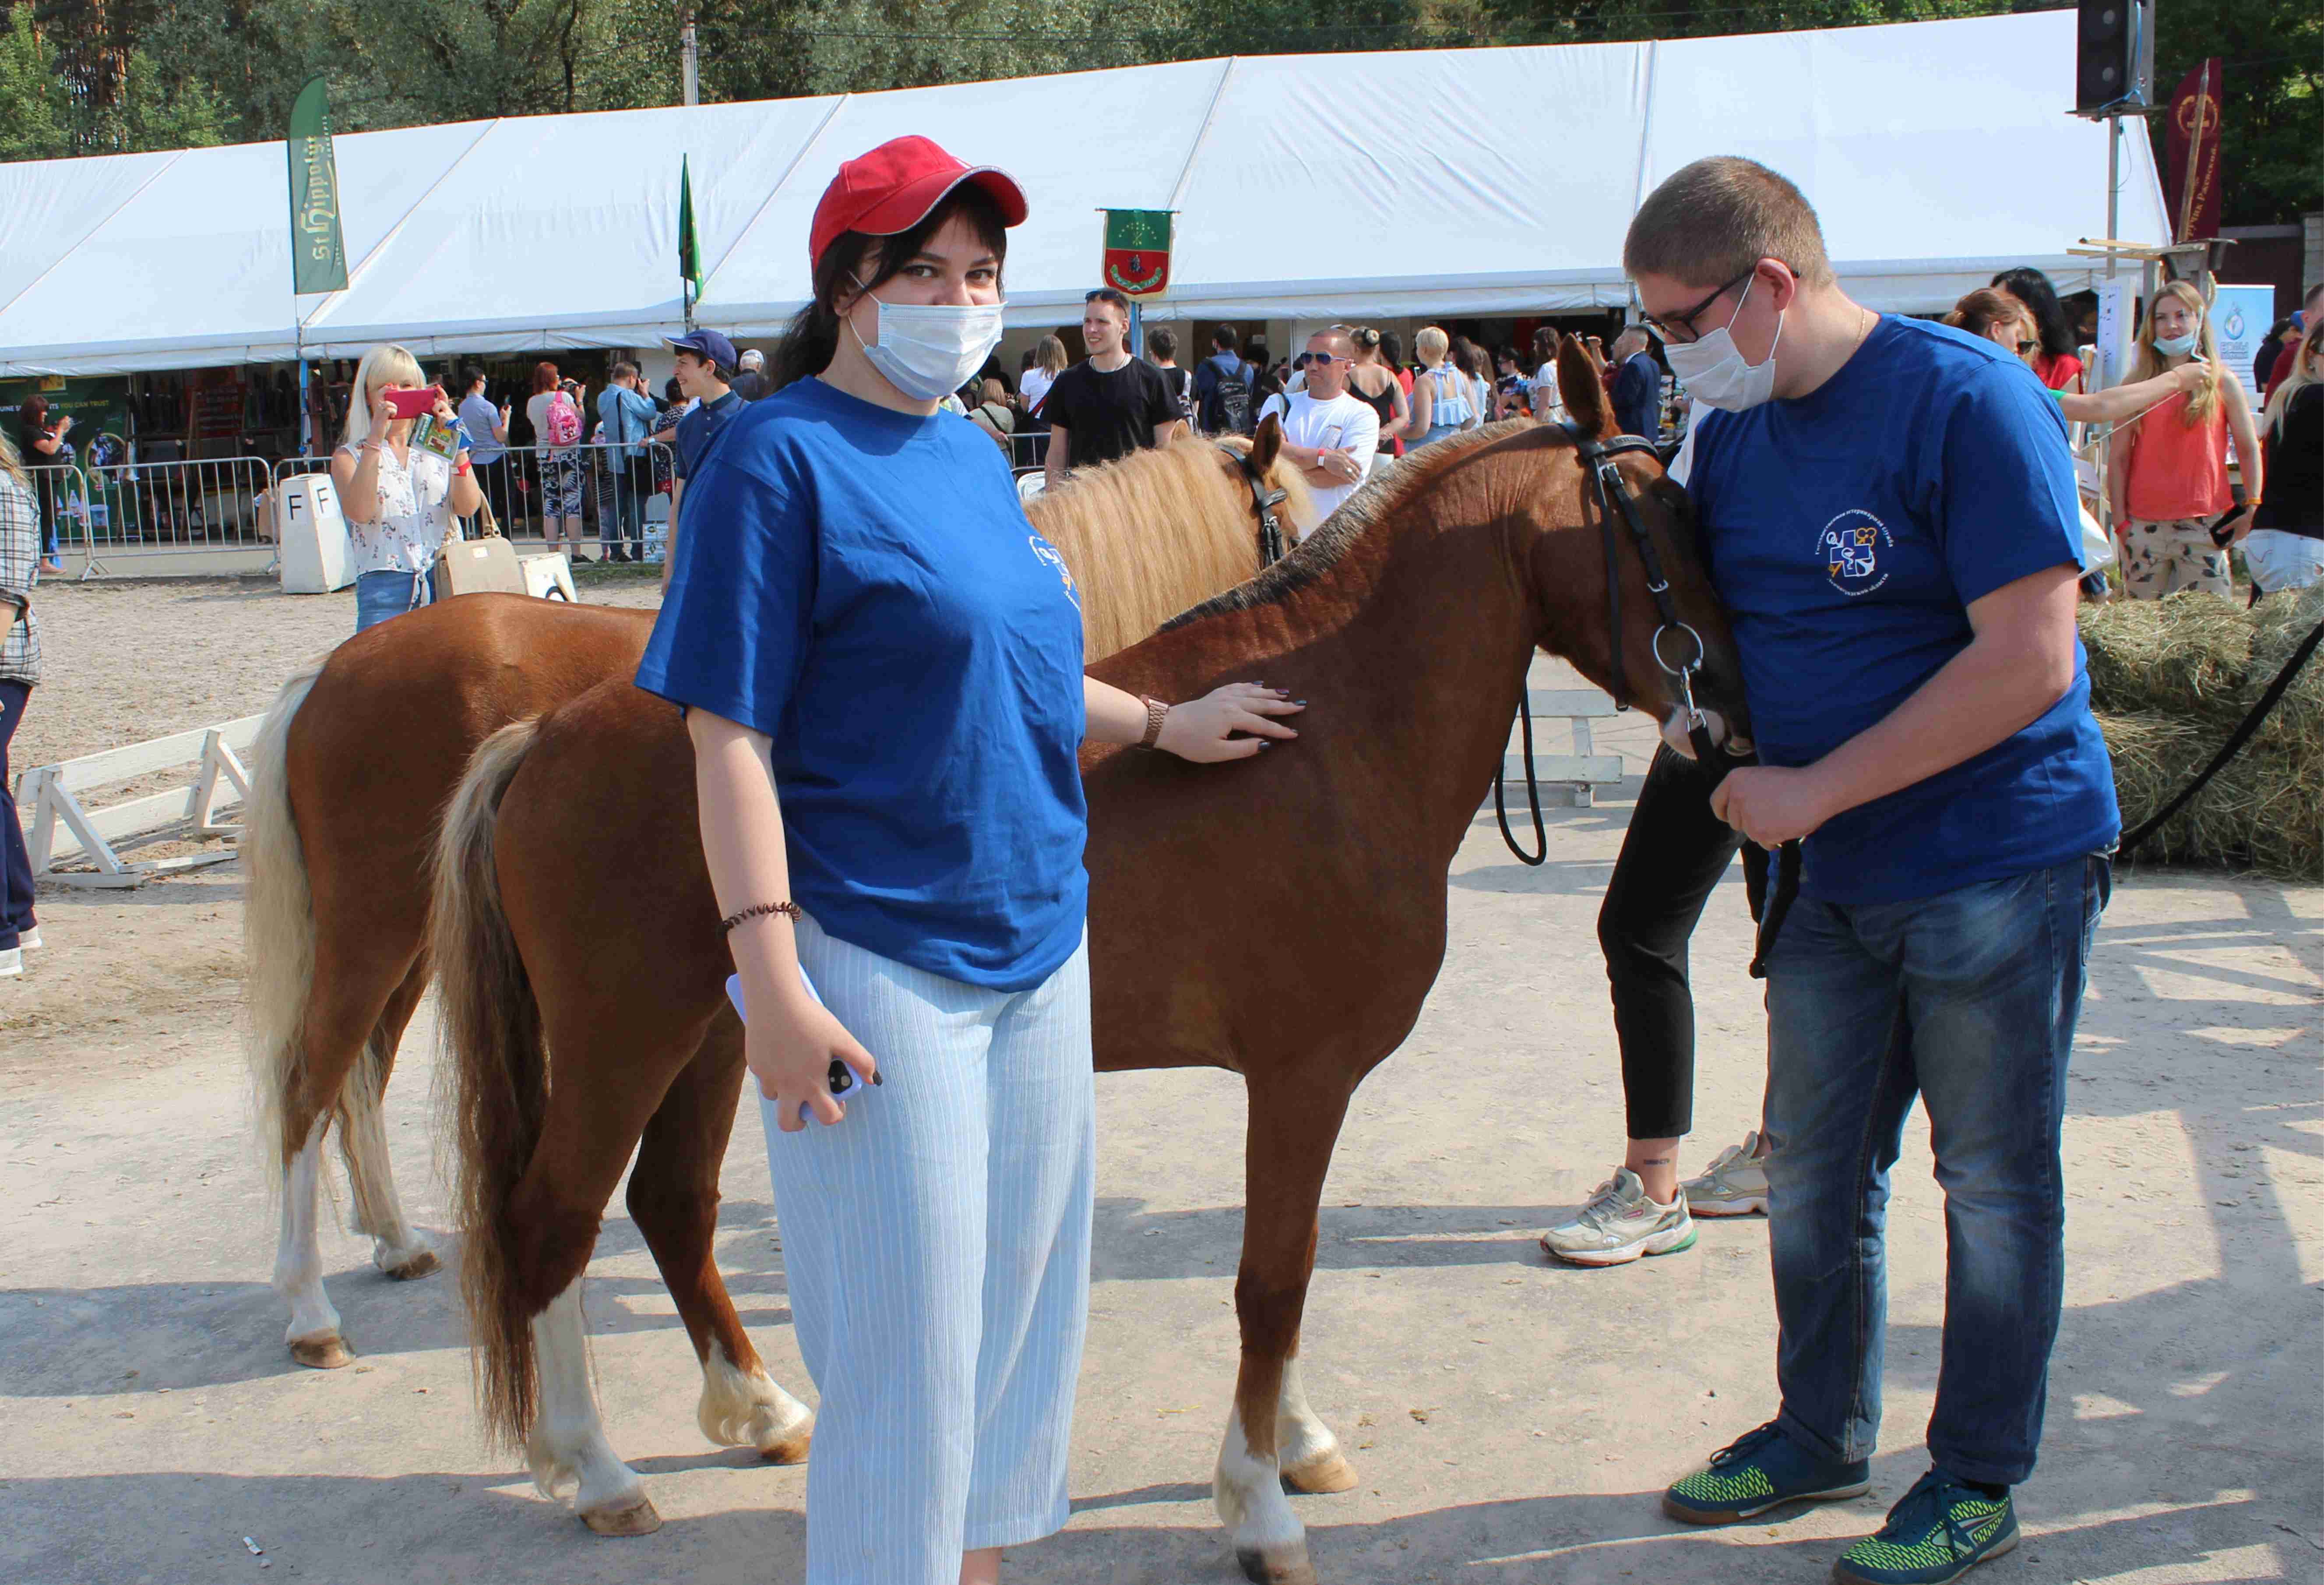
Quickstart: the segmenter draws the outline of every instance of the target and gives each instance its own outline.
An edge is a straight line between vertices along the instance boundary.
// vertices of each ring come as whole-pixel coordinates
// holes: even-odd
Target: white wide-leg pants
[[[1074,1395],[1085,1332],[1094,1175],[1093,1070],[1086,942],[1038,988],[1005,994],[949,979],[830,938],[807,919],[798,925],[799,959],[824,1002],[875,1058],[885,1083],[850,1090],[843,1122],[785,1135],[761,1098],[796,1337],[821,1400],[807,1479],[807,1585],[955,1585],[963,1551],[1022,1543],[1061,1529],[1068,1516],[1066,1468]]]

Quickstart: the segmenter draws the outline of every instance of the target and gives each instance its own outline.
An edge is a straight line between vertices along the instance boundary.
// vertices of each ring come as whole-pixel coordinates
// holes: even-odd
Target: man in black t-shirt
[[[1112,288],[1100,288],[1086,294],[1083,329],[1090,357],[1061,372],[1042,403],[1041,417],[1051,426],[1051,440],[1045,461],[1046,486],[1054,489],[1071,468],[1112,462],[1139,449],[1165,445],[1184,422],[1161,374],[1149,364],[1131,357],[1126,344],[1130,317],[1128,299]]]

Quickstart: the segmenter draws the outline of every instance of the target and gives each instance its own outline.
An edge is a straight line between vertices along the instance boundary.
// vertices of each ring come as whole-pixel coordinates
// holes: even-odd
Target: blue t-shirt
[[[1733,621],[1759,755],[1771,765],[1805,766],[1882,719],[1972,640],[1968,604],[2044,568],[2079,565],[2080,527],[2071,461],[2059,411],[2028,368],[1993,343],[1940,325],[1887,316],[1833,377],[1809,395],[1730,412],[1704,409],[1695,422],[1684,483],[1697,507],[1713,579]],[[1803,843],[1801,894],[1836,904],[1904,901],[2044,867],[2110,846],[2120,831],[2109,759],[2090,709],[2086,658],[2078,640],[2073,685],[2042,718],[1990,749],[1926,780],[1832,818]]]
[[[785,825],[792,897],[835,938],[951,978],[1008,992],[1038,986],[1079,946],[1086,912],[1085,806],[1076,758],[1085,728],[1079,593],[1059,554],[1028,523],[1005,460],[977,427],[948,412],[924,419],[883,409],[809,378],[739,411],[688,485],[673,578],[636,678],[640,687],[684,706],[699,707],[768,735]]]
[[[722,429],[748,404],[732,389],[712,401],[698,403],[678,420],[675,440],[675,474],[679,480],[691,482],[696,468]]]

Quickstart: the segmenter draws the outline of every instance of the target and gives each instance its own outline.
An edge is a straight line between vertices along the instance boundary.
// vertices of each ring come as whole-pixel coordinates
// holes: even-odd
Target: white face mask
[[[901,393],[919,400],[939,400],[950,394],[983,366],[1002,337],[1002,305],[908,305],[873,299],[878,310],[876,343],[865,344],[854,329],[852,311],[846,320],[872,366]]]
[[[2153,347],[2158,352],[2170,357],[2187,356],[2196,348],[2200,333],[2199,329],[2180,337],[2167,338],[2158,336],[2153,338]]]
[[[1766,358],[1757,365],[1747,364],[1731,338],[1730,323],[1690,343],[1669,342],[1665,348],[1672,372],[1691,396],[1721,410],[1738,412],[1768,401],[1774,393],[1775,346],[1779,346],[1784,317],[1780,310],[1776,334]],[[1735,316],[1738,317],[1756,281],[1756,275],[1739,298]]]

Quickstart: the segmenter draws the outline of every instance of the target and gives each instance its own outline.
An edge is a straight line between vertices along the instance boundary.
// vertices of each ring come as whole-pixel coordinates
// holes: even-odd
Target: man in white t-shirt
[[[1334,329],[1317,332],[1294,364],[1307,377],[1304,390],[1268,398],[1259,417],[1272,412],[1281,417],[1285,439],[1281,454],[1304,471],[1321,521],[1353,493],[1370,468],[1380,440],[1378,411],[1347,391],[1354,348],[1348,333]]]

